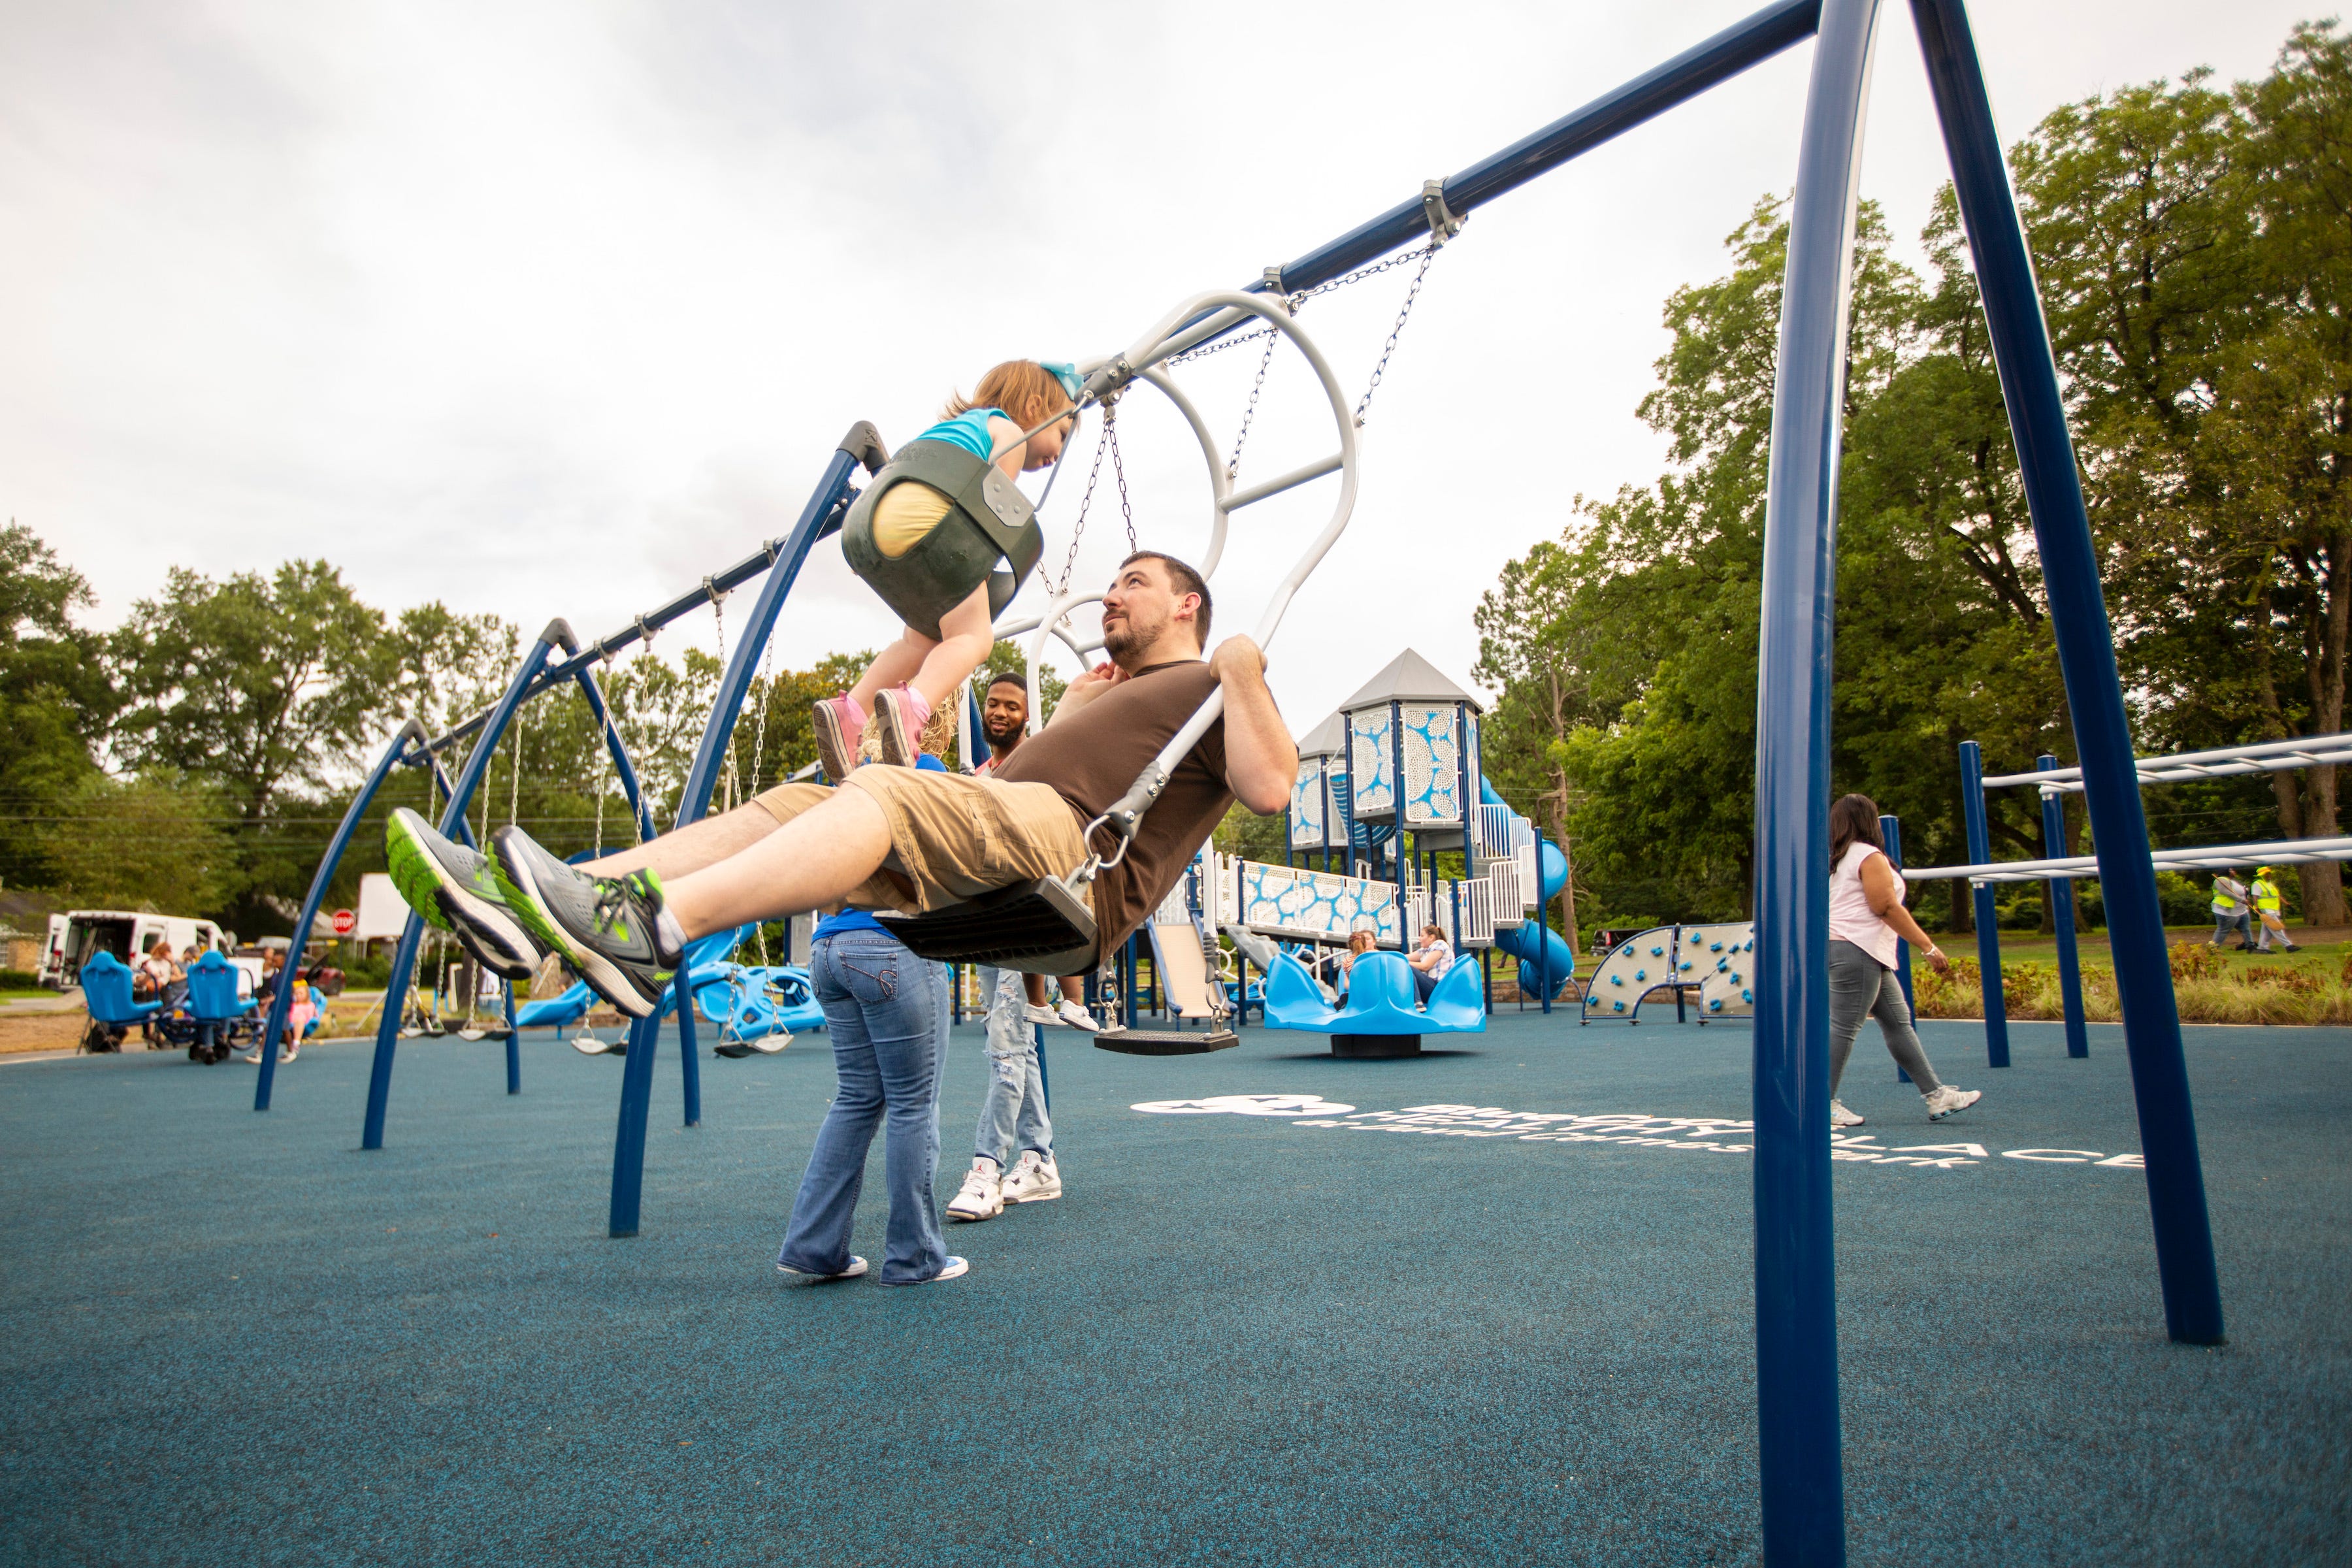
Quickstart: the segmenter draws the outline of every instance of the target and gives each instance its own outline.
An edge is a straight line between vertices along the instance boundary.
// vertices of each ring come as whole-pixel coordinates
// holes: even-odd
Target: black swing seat
[[[1128,1055],[1160,1057],[1204,1054],[1235,1047],[1240,1043],[1236,1033],[1221,1026],[1204,1032],[1131,1029],[1102,1032],[1093,1037],[1097,1049]]]
[[[1055,878],[1001,888],[917,917],[878,912],[877,918],[898,940],[920,957],[939,962],[976,963],[1051,977],[1083,972],[1094,963],[1098,929],[1088,900]]]

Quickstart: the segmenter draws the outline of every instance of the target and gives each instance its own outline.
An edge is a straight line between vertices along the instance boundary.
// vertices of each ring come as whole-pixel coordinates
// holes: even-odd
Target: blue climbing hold
[[[1651,956],[1663,956],[1664,951],[1662,945],[1654,944],[1650,949]]]
[[[1752,1005],[1753,999],[1752,991],[1742,990],[1742,1000]]]
[[[1710,944],[1709,951],[1715,952],[1719,952],[1723,951],[1724,945],[1720,941]]]
[[[1723,1000],[1718,998],[1709,1000],[1708,1006],[1710,1011],[1719,1012],[1723,1005]]]
[[[1613,985],[1622,986],[1625,984],[1622,974],[1612,974],[1611,982]]]
[[[1625,1003],[1620,998],[1612,1003],[1612,1007],[1614,1011],[1622,1013],[1625,1009]]]
[[[1637,982],[1646,982],[1646,970],[1636,970],[1634,977]]]

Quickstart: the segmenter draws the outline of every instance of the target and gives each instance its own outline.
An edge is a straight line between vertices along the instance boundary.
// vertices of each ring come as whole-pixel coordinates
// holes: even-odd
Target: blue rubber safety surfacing
[[[772,1268],[785,1211],[834,1080],[822,1037],[761,1061],[705,1063],[706,1126],[680,1131],[672,1044],[664,1042],[649,1142],[645,1236],[617,1244],[602,1237],[619,1064],[531,1040],[524,1096],[505,1097],[501,1049],[448,1040],[404,1044],[385,1151],[356,1152],[367,1047],[309,1047],[266,1117],[247,1111],[247,1069],[161,1055],[0,1066],[0,1562],[34,1563],[1631,1563],[1751,1562],[1758,1547],[1748,1157],[1721,1129],[1508,1120],[1500,1113],[1738,1119],[1747,1115],[1748,1031],[1661,1027],[1601,1037],[1529,1012],[1434,1060],[1302,1059],[1297,1037],[1249,1030],[1240,1049],[1195,1059],[1055,1051],[1055,1111],[1068,1197],[947,1233],[972,1273],[923,1289],[786,1282]],[[1849,1531],[1855,1563],[2341,1563],[2352,1550],[2352,1261],[2345,1030],[2189,1031],[2232,1342],[2207,1352],[2164,1340],[2142,1177],[2126,1167],[2009,1159],[2004,1150],[2120,1154],[2137,1149],[2118,1031],[2095,1027],[2090,1061],[2067,1062],[2058,1026],[2013,1025],[2017,1068],[1988,1074],[1974,1026],[1923,1026],[1939,1071],[1990,1094],[1982,1108],[1931,1128],[1865,1037],[1843,1096],[1868,1119],[1854,1150],[1978,1142],[1986,1159],[1949,1170],[1857,1160],[1836,1166]],[[983,1070],[977,1028],[965,1028],[949,1067],[940,1198],[964,1163]],[[1353,1109],[1318,1116],[1137,1113],[1134,1103],[1283,1093]],[[884,1203],[877,1145],[855,1245],[878,1257]]]

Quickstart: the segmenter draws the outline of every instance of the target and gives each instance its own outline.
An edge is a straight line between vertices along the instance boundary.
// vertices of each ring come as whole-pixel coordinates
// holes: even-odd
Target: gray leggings
[[[1915,1029],[1897,975],[1857,945],[1840,938],[1830,942],[1830,1076],[1832,1093],[1835,1094],[1865,1016],[1876,1016],[1891,1057],[1912,1079],[1923,1096],[1940,1087]]]

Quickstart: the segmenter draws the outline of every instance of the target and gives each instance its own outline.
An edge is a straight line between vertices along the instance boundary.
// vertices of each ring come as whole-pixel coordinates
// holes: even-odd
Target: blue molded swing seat
[[[517,1009],[514,1026],[519,1029],[540,1027],[562,1027],[584,1019],[591,1007],[595,1005],[593,992],[584,981],[577,983],[556,996],[525,1003]]]
[[[1425,1009],[1416,1006],[1412,967],[1400,953],[1374,951],[1355,960],[1346,1004],[1337,1009],[1326,1004],[1307,968],[1287,952],[1277,958],[1265,982],[1265,1025],[1268,1028],[1348,1035],[1412,1035],[1484,1032],[1486,1021],[1477,966],[1458,960],[1434,988]]]

